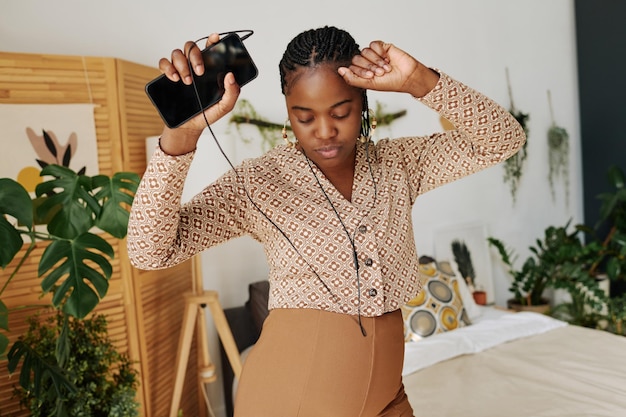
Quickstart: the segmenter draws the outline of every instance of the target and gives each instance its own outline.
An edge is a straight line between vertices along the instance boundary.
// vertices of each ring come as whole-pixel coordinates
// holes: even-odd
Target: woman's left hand
[[[361,88],[380,91],[388,91],[405,92],[417,97],[422,97],[434,88],[438,81],[439,75],[402,50],[389,43],[381,41],[372,41],[368,47],[363,49],[360,54],[354,57],[350,66],[339,68],[338,72],[348,84]]]

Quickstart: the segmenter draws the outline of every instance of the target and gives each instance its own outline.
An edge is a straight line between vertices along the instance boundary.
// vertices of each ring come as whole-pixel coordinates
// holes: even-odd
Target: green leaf
[[[9,330],[8,323],[8,308],[5,303],[1,300],[0,301],[0,329]],[[0,350],[1,353],[3,351],[1,350]]]
[[[55,357],[57,362],[61,368],[65,369],[70,358],[70,352],[71,350],[69,334],[70,330],[68,316],[66,315],[63,319],[63,323],[57,340],[55,344]]]
[[[18,230],[6,219],[5,214],[14,217],[19,223],[24,225],[31,230],[33,223],[33,211],[31,197],[21,184],[9,178],[2,178],[0,181],[0,243],[0,266],[4,269],[13,259],[22,247],[24,242]]]
[[[102,201],[102,210],[96,221],[96,225],[113,236],[120,239],[126,237],[129,215],[129,209],[132,204],[133,198],[140,181],[140,176],[134,173],[127,172],[115,173],[112,178],[102,175],[97,176],[93,178],[93,183],[94,189],[99,188],[95,196],[99,201]]]
[[[63,238],[71,239],[88,231],[95,225],[95,217],[99,215],[101,209],[97,199],[90,194],[92,187],[91,177],[75,174],[71,169],[57,165],[47,165],[41,172],[42,176],[48,175],[56,178],[40,184],[36,187],[36,197],[48,196],[37,209],[37,217],[46,219],[50,213],[56,211],[48,224],[48,230],[50,234]]]
[[[5,217],[0,214],[0,240],[3,244],[0,244],[0,266],[4,269],[11,262],[22,247],[24,242],[19,232],[7,221]]]
[[[21,359],[23,359],[22,366],[20,373],[19,382],[23,389],[29,391],[33,391],[34,396],[39,396],[41,389],[41,383],[45,378],[49,378],[53,385],[58,397],[62,397],[64,392],[76,393],[76,387],[70,382],[59,367],[53,364],[48,363],[34,350],[29,346],[21,341],[17,341],[12,347],[7,356],[8,360],[8,369],[10,373],[15,371]]]
[[[8,337],[4,334],[0,333],[0,360],[4,360],[5,358],[5,353],[9,343],[9,341]]]
[[[32,226],[33,220],[32,205],[30,196],[21,184],[9,178],[2,178],[0,181],[0,213],[10,215],[16,218],[20,223],[25,225],[30,228]]]
[[[606,272],[610,279],[615,280],[618,278],[621,272],[621,266],[619,260],[616,258],[610,258],[607,263],[606,268]]]
[[[625,187],[626,179],[623,172],[616,166],[611,166],[608,170],[607,177],[608,175],[609,182],[614,188],[618,189],[622,189]]]
[[[99,253],[107,255],[111,259],[115,256],[112,246],[105,240],[99,236],[91,233],[85,233],[73,240],[55,240],[47,247],[42,256],[39,265],[39,276],[47,275],[42,281],[41,285],[44,292],[54,291],[52,302],[57,308],[63,303],[63,308],[66,313],[79,318],[83,318],[93,310],[101,298],[105,296],[109,285],[108,281],[112,274],[112,267],[108,259]],[[65,280],[57,284],[64,276]]]

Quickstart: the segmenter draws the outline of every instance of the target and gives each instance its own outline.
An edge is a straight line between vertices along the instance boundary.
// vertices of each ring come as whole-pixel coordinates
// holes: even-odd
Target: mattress
[[[506,313],[489,311],[472,325],[422,340],[406,344],[403,378],[407,394],[417,416],[544,417],[567,416],[602,416],[611,417],[626,416],[626,338],[603,331],[574,326],[536,313]]]

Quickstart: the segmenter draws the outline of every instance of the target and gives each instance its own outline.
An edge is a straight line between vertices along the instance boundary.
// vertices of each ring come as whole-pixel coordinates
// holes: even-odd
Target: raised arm
[[[194,205],[205,204],[204,210],[214,210],[210,205],[215,203],[215,212],[219,211],[220,207],[210,195],[208,188],[204,197],[197,197],[195,201],[181,207],[181,198],[188,171],[199,139],[207,121],[213,123],[220,119],[232,110],[238,98],[240,90],[232,73],[228,73],[225,78],[225,93],[219,102],[205,110],[204,115],[200,114],[176,129],[165,127],[159,141],[159,146],[150,161],[135,196],[131,210],[128,228],[128,251],[131,262],[138,268],[147,269],[163,268],[181,262],[214,242],[197,243],[194,248],[193,227]],[[183,48],[172,51],[170,59],[162,58],[159,62],[159,68],[170,80],[191,85],[190,63],[196,75],[202,75],[204,68],[200,50],[194,42],[188,41]],[[218,34],[212,34],[207,41],[207,46],[220,40]],[[238,233],[233,229],[230,234]]]

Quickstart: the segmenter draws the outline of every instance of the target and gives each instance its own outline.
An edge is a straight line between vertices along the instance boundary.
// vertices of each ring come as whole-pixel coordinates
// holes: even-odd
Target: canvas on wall
[[[440,229],[435,231],[434,239],[436,260],[440,261],[447,260],[454,264],[455,268],[467,283],[471,291],[484,291],[486,297],[485,304],[495,304],[495,290],[493,281],[485,224],[464,224]]]
[[[98,155],[93,104],[0,104],[0,129],[4,151],[0,153],[0,176],[15,179],[29,191],[33,192],[36,186],[41,180],[39,173],[43,166],[50,164],[66,166],[76,172],[83,172],[88,175],[98,175]]]

